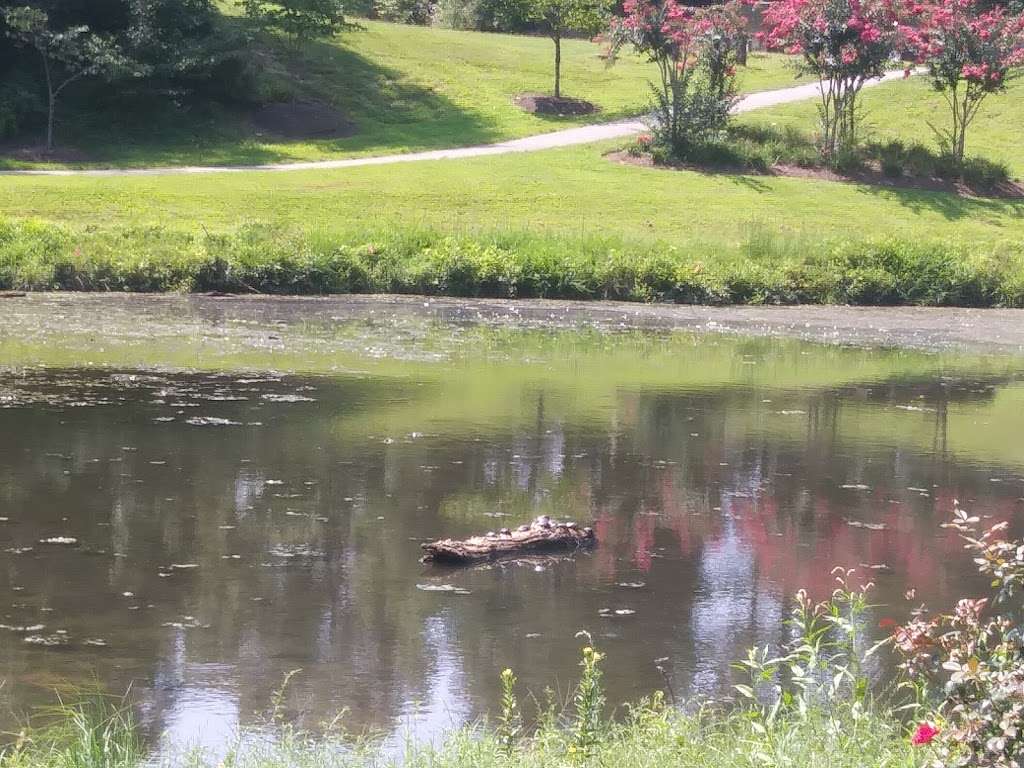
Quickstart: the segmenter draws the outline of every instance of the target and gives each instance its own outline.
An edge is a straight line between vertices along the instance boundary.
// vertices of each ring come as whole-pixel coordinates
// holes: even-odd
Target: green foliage
[[[589,644],[583,648],[580,665],[582,669],[581,679],[574,694],[575,717],[567,752],[573,763],[583,763],[593,757],[601,738],[604,724],[604,715],[605,697],[601,681],[602,674],[600,664],[605,656],[594,648],[589,633],[580,633],[585,636]]]
[[[978,249],[939,241],[861,240],[786,241],[754,231],[738,249],[692,248],[683,252],[671,246],[603,238],[582,239],[511,232],[454,236],[418,229],[352,232],[343,236],[253,225],[229,233],[193,234],[159,227],[74,231],[40,221],[5,221],[0,224],[0,289],[257,292],[274,294],[389,293],[466,296],[570,298],[717,304],[743,303],[760,304],[825,303],[1024,307],[1024,246]]]
[[[522,732],[522,719],[515,691],[517,679],[512,670],[507,668],[501,674],[501,685],[502,689],[501,708],[496,736],[499,744],[501,753],[510,758],[514,755],[517,741]]]
[[[299,41],[330,37],[336,34],[346,26],[342,0],[240,0],[247,17],[263,28],[281,31]]]
[[[45,78],[48,106],[47,136],[46,141],[47,149],[53,149],[56,102],[65,89],[82,78],[101,76],[110,77],[129,63],[111,37],[94,33],[86,26],[82,25],[59,29],[52,28],[47,12],[29,6],[0,8],[7,28],[7,35],[19,45],[36,50],[41,59]]]
[[[935,180],[960,181],[977,193],[994,193],[1011,180],[1011,172],[1006,164],[981,157],[968,157],[960,161],[951,155],[915,142],[909,144],[899,140],[869,142],[840,154],[835,163],[840,171],[854,173],[876,165],[884,176],[893,179],[908,179],[929,183]],[[686,156],[688,162],[709,168],[728,168],[768,174],[778,165],[810,169],[824,167],[813,138],[791,125],[776,127],[759,124],[730,125],[729,131],[711,140],[695,143],[689,149]],[[632,155],[639,156],[658,151],[643,136],[641,141],[627,148]],[[667,153],[662,159],[655,155],[656,160],[670,163],[677,159]]]
[[[902,656],[908,684],[915,691],[918,714],[931,720],[920,725],[918,738],[922,743],[938,737],[938,764],[945,766],[985,766],[989,768],[1015,768],[1024,760],[1024,632],[1020,593],[1024,586],[1024,540],[1010,539],[1008,520],[983,529],[979,518],[955,505],[953,521],[945,526],[958,532],[981,572],[990,582],[991,597],[959,600],[952,613],[931,616],[922,608],[915,611],[912,620],[894,632],[895,646]]]
[[[949,179],[960,179],[973,188],[981,190],[992,190],[1010,181],[1010,171],[1006,164],[981,157],[968,157],[960,159],[946,152],[937,152],[917,142],[908,144],[898,140],[885,142],[871,142],[865,145],[860,153],[863,159],[877,161],[885,175],[894,178],[908,177]]]
[[[663,698],[657,695],[629,706],[625,719],[601,722],[601,737],[585,765],[612,768],[650,768],[657,765],[678,768],[763,768],[767,766],[828,766],[832,768],[920,768],[926,756],[911,746],[897,719],[884,709],[855,711],[840,700],[826,708],[813,708],[803,718],[779,717],[764,734],[753,731],[745,713],[708,707],[689,714],[664,705]],[[542,721],[511,758],[501,750],[496,733],[474,725],[448,733],[438,744],[410,744],[400,757],[391,757],[374,742],[332,731],[317,735],[293,729],[279,739],[245,738],[251,734],[245,729],[222,764],[238,768],[273,768],[277,766],[303,766],[311,768],[567,768],[581,763],[568,752],[571,736],[549,717]],[[1,768],[139,768],[147,764],[140,755],[131,763],[116,758],[103,764],[74,749],[45,749],[30,730],[22,738],[20,750],[0,756]],[[214,768],[215,763],[199,752],[167,756],[159,762],[168,768]]]
[[[145,97],[157,95],[165,101],[197,91],[214,77],[225,74],[219,68],[238,54],[243,42],[229,30],[210,0],[110,0],[85,4],[68,0],[52,0],[19,7],[0,8],[0,33],[15,40],[20,56],[9,60],[0,49],[0,131],[19,134],[36,125],[38,115],[46,115],[48,146],[52,146],[56,102],[66,88],[79,81],[94,80],[75,89],[78,103],[87,104],[90,112],[99,112],[101,106],[116,103],[120,112],[133,113]],[[41,57],[30,61],[24,51],[33,50]],[[109,120],[104,120],[105,133],[109,135]],[[94,82],[103,79],[102,87]]]
[[[773,656],[767,647],[750,649],[747,659],[736,665],[750,676],[750,683],[734,686],[746,703],[756,731],[766,734],[779,718],[803,718],[820,707],[825,712],[836,702],[849,702],[852,713],[864,712],[870,683],[864,672],[865,661],[878,647],[862,648],[863,627],[870,608],[867,598],[873,584],[855,585],[855,571],[837,569],[833,571],[837,586],[829,598],[816,604],[803,589],[798,592],[788,623],[794,638],[784,647],[782,656]]]
[[[609,11],[606,0],[521,0],[524,4],[524,17],[539,24],[541,29],[551,38],[555,46],[554,77],[554,94],[556,98],[561,96],[561,45],[562,39],[574,33],[589,35],[595,34],[607,24]]]
[[[76,703],[61,702],[54,708],[43,710],[32,727],[21,731],[12,743],[0,750],[0,768],[140,768],[145,757],[143,746],[130,709],[124,702],[113,703],[103,698],[91,697]]]
[[[612,52],[628,46],[657,65],[661,82],[651,86],[655,101],[653,131],[655,158],[662,161],[688,160],[695,147],[716,140],[727,129],[731,111],[737,100],[735,85],[737,52],[745,40],[745,21],[736,2],[699,9],[680,5],[674,0],[628,3],[626,18],[612,21]]]
[[[421,25],[427,25],[431,23],[433,16],[434,4],[432,0],[374,0],[372,7],[372,12],[375,17],[389,21],[399,23]]]
[[[45,105],[35,84],[26,71],[16,70],[0,83],[0,138],[12,138],[24,130],[31,114],[45,110]]]
[[[439,24],[450,29],[489,32],[497,31],[508,32],[529,30],[533,24],[526,14],[529,7],[519,0],[437,0],[436,17]]]

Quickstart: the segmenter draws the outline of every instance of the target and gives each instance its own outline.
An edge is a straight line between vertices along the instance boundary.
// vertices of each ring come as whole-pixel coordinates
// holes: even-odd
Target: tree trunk
[[[560,85],[561,50],[561,37],[557,35],[554,39],[555,47],[555,71],[554,94],[555,98],[561,98]]]
[[[591,528],[577,528],[575,524],[555,523],[540,518],[529,526],[521,526],[513,532],[506,529],[499,533],[490,533],[484,536],[475,536],[464,540],[444,539],[420,545],[425,552],[422,561],[452,564],[463,564],[505,556],[577,549],[596,545],[596,536]]]
[[[48,116],[47,123],[46,148],[48,152],[52,151],[54,146],[54,131],[55,113],[56,99],[51,95],[48,102]]]
[[[53,142],[56,102],[58,91],[55,91],[51,72],[49,59],[46,50],[37,46],[37,50],[41,56],[44,70],[48,99],[48,109],[46,143],[46,149],[48,152],[53,150]]]
[[[969,121],[970,108],[969,101],[971,91],[968,84],[961,106],[954,135],[954,141],[953,152],[958,165],[962,165],[965,156],[966,132]]]

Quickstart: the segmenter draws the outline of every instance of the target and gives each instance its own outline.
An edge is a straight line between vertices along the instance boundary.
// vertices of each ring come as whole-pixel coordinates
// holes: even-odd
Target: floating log
[[[426,552],[421,561],[453,564],[464,564],[508,556],[532,553],[570,550],[593,546],[597,542],[593,528],[579,528],[576,523],[554,521],[544,516],[514,530],[504,529],[479,536],[474,536],[464,540],[444,539],[422,544],[422,549]]]

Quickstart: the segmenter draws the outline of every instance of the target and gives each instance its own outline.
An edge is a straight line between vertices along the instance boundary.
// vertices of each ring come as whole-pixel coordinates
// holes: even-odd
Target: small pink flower
[[[925,722],[918,725],[911,738],[912,745],[917,746],[922,746],[928,744],[940,733],[940,729],[930,723]]]

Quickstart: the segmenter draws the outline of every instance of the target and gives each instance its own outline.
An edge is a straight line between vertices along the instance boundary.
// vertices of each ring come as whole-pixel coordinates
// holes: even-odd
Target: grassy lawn
[[[329,42],[314,42],[299,50],[279,40],[264,36],[258,50],[260,98],[266,102],[311,101],[329,105],[355,126],[354,136],[291,141],[258,134],[248,111],[239,109],[161,106],[156,112],[117,109],[65,111],[58,140],[82,154],[63,165],[133,166],[199,164],[253,164],[404,152],[493,142],[642,113],[651,99],[647,82],[657,76],[654,66],[633,56],[623,56],[613,67],[606,64],[600,44],[573,39],[563,43],[563,82],[566,95],[590,101],[600,107],[598,113],[583,117],[544,117],[526,113],[512,102],[520,92],[547,92],[552,88],[553,46],[548,38],[448,30],[359,20],[360,29],[348,30]],[[758,53],[741,72],[738,85],[746,92],[782,87],[795,83],[794,73],[784,56]],[[0,167],[22,167],[30,164],[0,154]]]
[[[893,235],[910,239],[946,239],[974,243],[1024,239],[1024,201],[967,199],[936,192],[882,188],[803,179],[671,171],[616,164],[603,157],[599,147],[587,146],[525,154],[324,171],[119,178],[5,178],[2,182],[8,193],[0,201],[0,216],[40,217],[76,226],[135,226],[155,224],[191,230],[230,228],[251,219],[337,233],[371,227],[404,229],[419,227],[454,233],[506,230],[565,236],[603,236],[670,243],[679,247],[697,244],[738,245],[755,232],[817,242],[829,236]]]

